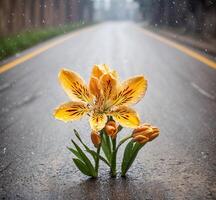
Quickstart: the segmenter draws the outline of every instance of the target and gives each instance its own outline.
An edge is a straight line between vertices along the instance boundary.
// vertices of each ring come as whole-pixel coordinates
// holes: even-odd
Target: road
[[[3,199],[131,199],[216,199],[216,193],[216,70],[179,50],[164,43],[148,35],[137,25],[125,22],[109,22],[81,30],[68,39],[19,64],[11,69],[0,74],[0,196]],[[85,119],[81,121],[67,124],[54,119],[52,115],[53,109],[61,103],[69,100],[59,85],[57,79],[57,73],[63,66],[78,72],[87,80],[91,71],[91,66],[96,63],[106,63],[119,72],[122,80],[134,75],[143,74],[148,78],[149,86],[145,98],[135,107],[139,112],[143,122],[150,122],[161,128],[161,134],[157,139],[145,146],[128,174],[127,178],[123,179],[119,176],[115,179],[110,179],[107,167],[102,165],[99,179],[95,180],[88,179],[75,168],[72,162],[72,156],[65,147],[70,144],[70,139],[74,137],[72,130],[76,128],[84,136],[86,142],[90,143],[89,135],[90,130]],[[24,54],[30,53],[41,46],[28,50]]]

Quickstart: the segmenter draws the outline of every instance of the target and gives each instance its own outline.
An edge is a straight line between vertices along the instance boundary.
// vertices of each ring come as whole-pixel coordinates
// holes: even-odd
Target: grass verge
[[[57,27],[48,27],[37,29],[33,29],[22,32],[16,35],[5,37],[0,38],[0,61],[10,56],[20,52],[23,50],[28,48],[34,45],[58,35],[64,34],[69,32],[86,26],[91,24],[77,23],[72,23],[74,24],[69,24]]]

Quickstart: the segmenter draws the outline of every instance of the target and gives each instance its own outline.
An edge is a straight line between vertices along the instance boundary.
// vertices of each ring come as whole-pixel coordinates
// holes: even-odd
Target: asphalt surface
[[[0,198],[5,199],[122,199],[197,199],[216,199],[216,70],[163,43],[145,35],[137,25],[125,22],[103,23],[83,30],[70,39],[54,47],[0,75]],[[69,100],[59,85],[57,79],[57,73],[63,66],[79,72],[87,81],[92,67],[96,63],[106,63],[119,72],[122,80],[134,75],[143,74],[148,78],[149,86],[145,98],[134,107],[139,111],[143,122],[150,122],[160,128],[161,134],[156,140],[146,145],[139,155],[137,160],[129,172],[127,178],[123,179],[119,176],[115,179],[109,178],[109,170],[101,164],[100,178],[96,180],[89,179],[78,171],[72,162],[72,156],[65,147],[70,144],[70,139],[74,137],[72,130],[76,128],[84,137],[86,142],[90,143],[89,133],[90,129],[86,119],[79,122],[65,124],[52,118],[52,110],[61,103]],[[122,131],[122,135],[127,133]]]

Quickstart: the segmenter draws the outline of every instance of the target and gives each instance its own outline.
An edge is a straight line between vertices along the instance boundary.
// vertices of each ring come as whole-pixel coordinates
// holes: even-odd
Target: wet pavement
[[[0,199],[7,199],[125,199],[188,199],[192,200],[203,199],[216,199],[216,77],[216,70],[190,57],[179,51],[145,35],[137,25],[124,22],[112,22],[102,24],[83,30],[70,39],[56,46],[0,75]],[[85,137],[85,141],[91,145],[89,135],[90,131],[87,119],[77,122],[67,124],[55,120],[52,116],[53,109],[61,103],[69,100],[60,87],[57,80],[57,73],[63,66],[79,72],[87,81],[92,67],[96,63],[106,63],[119,72],[122,80],[136,74],[144,74],[149,82],[148,90],[144,99],[134,107],[139,111],[143,122],[149,122],[161,128],[161,135],[154,141],[146,145],[142,150],[133,166],[125,179],[119,176],[115,179],[109,177],[109,171],[105,165],[100,166],[100,176],[97,180],[89,179],[78,171],[72,162],[72,156],[66,148],[70,143],[70,138],[75,138],[72,131],[74,127]],[[120,134],[125,135],[128,130]]]

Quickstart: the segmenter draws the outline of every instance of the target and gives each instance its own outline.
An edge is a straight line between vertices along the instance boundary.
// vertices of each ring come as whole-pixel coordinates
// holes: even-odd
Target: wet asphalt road
[[[122,22],[114,23],[109,22],[83,30],[67,41],[62,43],[0,75],[0,198],[5,199],[138,199],[216,199],[216,70],[211,68],[204,64],[167,45],[147,36],[134,24]],[[150,122],[161,128],[161,134],[159,138],[145,146],[125,179],[118,176],[117,179],[110,179],[107,167],[102,165],[99,180],[88,179],[75,168],[71,160],[72,156],[66,148],[73,136],[72,129],[76,127],[85,137],[85,141],[90,143],[89,135],[90,131],[86,119],[79,122],[65,124],[52,118],[52,109],[61,103],[69,100],[57,82],[57,74],[61,67],[66,67],[79,72],[87,81],[93,63],[105,63],[118,70],[122,79],[141,73],[145,75],[149,81],[148,91],[144,99],[134,107],[139,111],[143,122]]]

